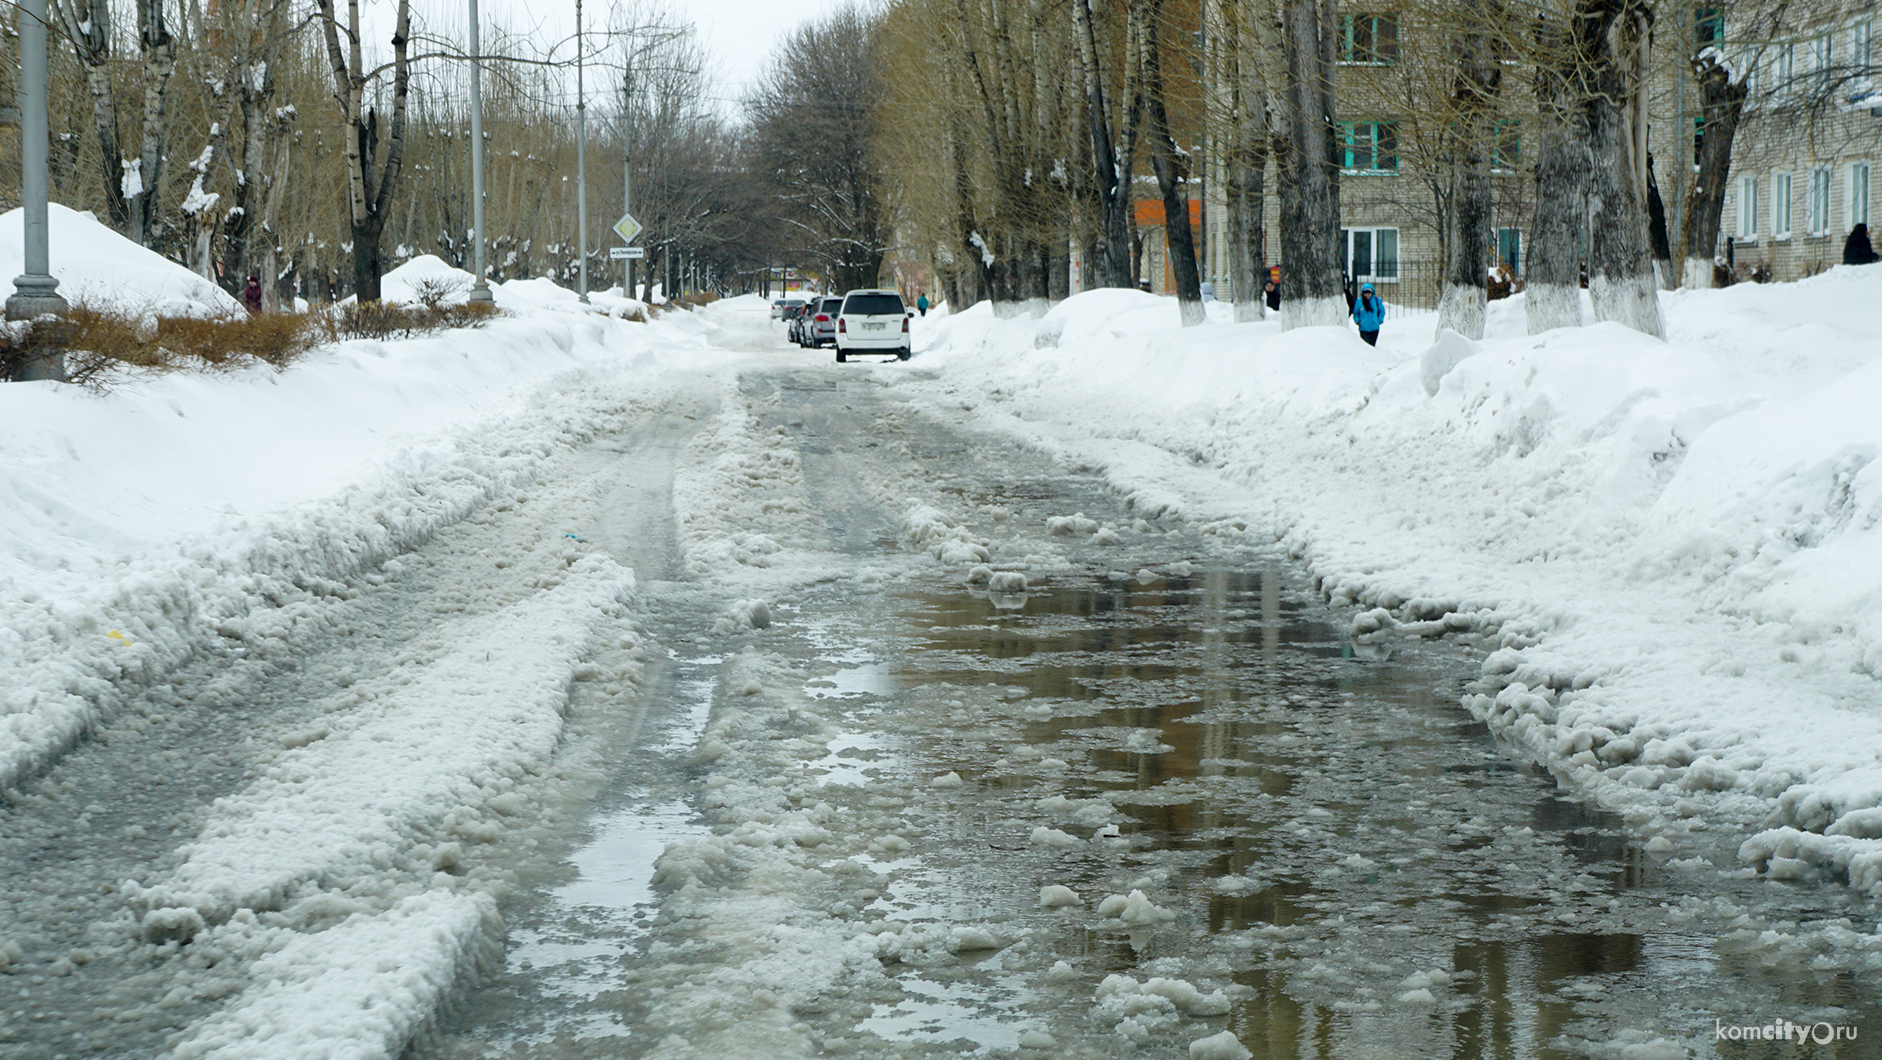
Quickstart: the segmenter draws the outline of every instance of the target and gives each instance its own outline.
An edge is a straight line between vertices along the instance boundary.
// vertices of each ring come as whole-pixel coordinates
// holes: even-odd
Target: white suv
[[[899,293],[895,290],[865,289],[847,292],[837,316],[835,340],[837,362],[845,362],[851,353],[871,353],[892,354],[905,361],[912,354],[908,311]]]

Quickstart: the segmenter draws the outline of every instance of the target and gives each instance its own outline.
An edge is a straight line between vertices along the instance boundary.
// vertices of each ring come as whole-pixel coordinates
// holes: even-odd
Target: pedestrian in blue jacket
[[[1376,346],[1380,328],[1385,315],[1385,306],[1377,296],[1372,285],[1367,283],[1362,285],[1359,295],[1352,308],[1352,316],[1358,327],[1360,337],[1370,345]]]

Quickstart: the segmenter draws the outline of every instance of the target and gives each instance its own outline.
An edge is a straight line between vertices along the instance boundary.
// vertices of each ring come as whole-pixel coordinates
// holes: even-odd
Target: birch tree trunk
[[[1714,267],[1729,176],[1733,143],[1749,88],[1742,75],[1735,82],[1715,51],[1708,49],[1691,63],[1701,104],[1702,133],[1697,176],[1688,194],[1680,240],[1683,286],[1696,289],[1712,288],[1714,281]]]
[[[99,177],[112,227],[122,230],[128,229],[129,219],[125,195],[125,168],[119,139],[117,102],[110,74],[112,35],[111,9],[108,0],[78,0],[58,5],[58,13],[64,34],[72,43],[77,60],[84,69],[88,92],[91,98],[94,133],[99,145]]]
[[[1306,326],[1343,326],[1350,317],[1341,285],[1343,249],[1340,245],[1339,177],[1341,162],[1335,124],[1335,49],[1338,25],[1332,0],[1282,0],[1285,65],[1285,107],[1288,136],[1280,186],[1283,271],[1282,325],[1286,330]]]
[[[1267,315],[1262,267],[1265,263],[1263,219],[1266,168],[1272,135],[1262,83],[1258,33],[1240,33],[1240,19],[1231,13],[1224,21],[1233,36],[1226,47],[1230,65],[1230,152],[1225,169],[1227,179],[1224,195],[1231,289],[1236,323],[1262,320]]]
[[[290,180],[292,153],[292,124],[296,115],[292,108],[284,108],[273,115],[273,121],[267,123],[270,131],[261,144],[261,154],[252,157],[251,165],[267,160],[263,170],[267,174],[261,189],[262,203],[260,268],[265,277],[279,277],[280,211]],[[275,312],[281,308],[278,281],[272,279],[264,284],[264,311]]]
[[[1590,159],[1588,288],[1596,320],[1612,321],[1659,338],[1665,337],[1647,232],[1644,197],[1645,152],[1637,137],[1643,134],[1644,122],[1635,113],[1645,88],[1638,80],[1637,54],[1645,44],[1650,15],[1646,0],[1625,0],[1617,6],[1606,0],[1584,0],[1576,18],[1584,82],[1582,112]]]
[[[1120,163],[1104,86],[1104,77],[1097,50],[1090,0],[1072,0],[1074,35],[1078,49],[1093,167],[1095,172],[1101,220],[1100,261],[1094,263],[1095,281],[1104,286],[1123,287],[1135,286],[1131,266],[1131,212],[1128,165]]]
[[[1463,0],[1460,18],[1466,28],[1452,39],[1454,61],[1452,107],[1457,142],[1453,156],[1445,281],[1440,300],[1436,327],[1438,334],[1447,328],[1475,341],[1484,336],[1486,308],[1487,242],[1491,233],[1492,197],[1486,148],[1494,134],[1494,122],[1502,72],[1484,28],[1494,23],[1495,15],[1482,0]]]
[[[217,282],[213,245],[218,223],[219,193],[209,190],[225,148],[236,101],[232,86],[247,76],[244,61],[232,57],[225,76],[212,79],[209,86],[213,95],[209,136],[203,149],[188,167],[196,175],[182,205],[183,212],[188,217],[191,235],[189,264],[190,270],[212,282]]]
[[[1559,23],[1546,23],[1540,31],[1539,52],[1543,57],[1536,70],[1535,175],[1536,200],[1526,272],[1525,301],[1527,332],[1533,336],[1555,328],[1581,326],[1580,272],[1589,161],[1587,147],[1577,132],[1578,117],[1571,100],[1572,61],[1567,32]]]
[[[337,99],[343,118],[343,155],[347,171],[349,216],[356,296],[361,303],[376,302],[381,298],[381,279],[384,272],[381,243],[388,212],[402,172],[404,128],[410,69],[408,55],[410,17],[409,0],[397,0],[393,50],[392,110],[383,162],[378,159],[379,123],[377,112],[365,107],[365,87],[379,71],[367,71],[364,66],[358,0],[348,0],[347,47],[342,50],[334,0],[315,0],[324,35]]]
[[[143,68],[144,100],[139,152],[134,168],[128,165],[123,176],[123,194],[126,201],[127,236],[143,246],[151,247],[155,219],[154,198],[159,190],[165,151],[165,112],[167,104],[167,84],[176,66],[175,44],[165,22],[162,0],[138,0],[139,40]]]
[[[1140,57],[1153,165],[1164,205],[1166,247],[1183,327],[1201,325],[1206,318],[1201,298],[1199,269],[1191,225],[1186,180],[1169,124],[1161,62],[1159,25],[1162,17],[1160,0],[1142,0],[1133,6],[1134,15],[1142,20],[1139,25]]]

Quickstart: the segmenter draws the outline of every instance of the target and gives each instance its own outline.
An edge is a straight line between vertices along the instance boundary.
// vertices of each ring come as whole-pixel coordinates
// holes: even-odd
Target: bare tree
[[[1221,52],[1226,93],[1220,139],[1226,144],[1224,201],[1230,284],[1237,323],[1264,319],[1267,310],[1260,267],[1265,264],[1263,210],[1266,194],[1266,172],[1274,136],[1267,99],[1273,49],[1272,35],[1264,18],[1265,7],[1224,3],[1225,12],[1218,22],[1223,39]]]
[[[1536,202],[1527,267],[1525,308],[1528,333],[1537,334],[1556,328],[1581,326],[1580,281],[1590,158],[1576,127],[1579,120],[1571,90],[1573,82],[1566,57],[1570,47],[1567,26],[1561,19],[1545,15],[1537,21],[1535,88],[1537,100],[1535,168]]]
[[[1201,299],[1199,271],[1188,203],[1186,166],[1171,132],[1162,62],[1160,27],[1163,17],[1161,0],[1135,0],[1132,16],[1138,21],[1139,58],[1153,165],[1164,207],[1166,248],[1171,266],[1183,327],[1204,323],[1205,315]]]
[[[154,202],[160,188],[167,139],[166,116],[168,84],[177,64],[176,45],[165,18],[164,0],[137,0],[138,38],[142,61],[143,103],[138,157],[123,164],[121,191],[125,206],[129,237],[145,246],[152,246],[155,213]]]
[[[1486,237],[1491,228],[1492,195],[1487,154],[1494,131],[1502,74],[1489,29],[1501,21],[1493,0],[1460,0],[1459,29],[1452,34],[1453,86],[1447,110],[1453,139],[1450,170],[1449,225],[1446,241],[1446,270],[1436,326],[1440,332],[1447,328],[1473,340],[1484,335],[1487,267]]]
[[[1113,130],[1115,120],[1107,98],[1090,0],[1072,0],[1073,30],[1078,52],[1092,167],[1102,223],[1101,228],[1099,282],[1107,286],[1134,287],[1130,258],[1130,237],[1131,215],[1129,154],[1119,152]]]
[[[1651,0],[1579,0],[1573,17],[1575,68],[1582,133],[1590,159],[1588,168],[1589,288],[1595,319],[1615,322],[1663,339],[1665,334],[1647,235],[1646,214],[1646,125],[1644,81],[1652,15]]]
[[[111,75],[113,27],[110,0],[70,0],[54,5],[53,15],[67,39],[72,43],[76,59],[83,69],[91,102],[93,129],[99,148],[100,181],[111,223],[121,229],[129,227],[129,217],[125,194],[125,175],[119,138],[117,96]]]
[[[1334,119],[1336,114],[1334,77],[1337,24],[1333,0],[1282,0],[1282,19],[1286,69],[1284,117],[1288,133],[1281,169],[1280,190],[1284,297],[1282,321],[1284,328],[1344,324],[1348,315],[1341,285],[1339,156]]]
[[[347,0],[347,17],[343,26],[335,14],[335,0],[315,0],[333,79],[333,97],[338,104],[344,126],[343,154],[346,162],[348,214],[355,290],[361,302],[378,301],[385,264],[381,244],[390,209],[398,190],[403,167],[406,112],[411,69],[409,60],[410,0],[396,0],[395,30],[391,39],[392,62],[368,69],[361,35],[360,0]],[[384,134],[383,154],[379,114],[367,97],[367,91],[388,68],[391,72],[391,110]]]
[[[875,104],[882,92],[877,63],[875,25],[857,8],[847,7],[797,30],[783,43],[772,66],[744,103],[751,123],[754,166],[785,201],[784,218],[802,237],[805,250],[824,261],[830,277],[842,286],[861,287],[875,284],[888,244],[882,209],[882,179],[871,150],[875,132]]]

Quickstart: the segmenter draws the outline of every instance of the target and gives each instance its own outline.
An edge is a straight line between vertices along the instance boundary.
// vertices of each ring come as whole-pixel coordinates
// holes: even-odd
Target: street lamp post
[[[47,314],[62,315],[70,308],[56,290],[59,282],[49,273],[49,164],[47,0],[22,0],[20,82],[21,185],[24,221],[23,274],[15,279],[15,293],[6,300],[5,315],[8,320],[34,320]],[[65,380],[64,350],[56,343],[38,353],[15,372],[17,381]]]
[[[494,301],[486,276],[484,236],[484,154],[481,95],[481,54],[478,0],[469,0],[470,44],[473,65],[471,87],[472,189],[473,198],[472,215],[473,262],[475,278],[468,300],[474,303],[490,303]]]

